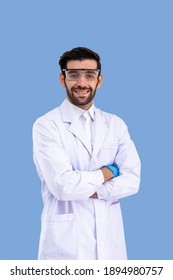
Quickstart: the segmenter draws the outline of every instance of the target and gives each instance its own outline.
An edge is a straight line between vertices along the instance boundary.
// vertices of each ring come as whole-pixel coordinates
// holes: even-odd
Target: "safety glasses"
[[[63,69],[62,71],[65,75],[66,79],[70,81],[75,81],[79,80],[82,76],[87,80],[89,81],[93,81],[97,79],[100,74],[100,69]]]

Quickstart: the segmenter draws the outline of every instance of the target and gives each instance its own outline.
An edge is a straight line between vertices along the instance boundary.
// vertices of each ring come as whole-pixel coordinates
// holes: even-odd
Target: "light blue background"
[[[46,0],[5,0],[0,2],[0,96],[1,140],[0,213],[0,259],[36,259],[40,229],[40,217],[42,206],[40,191],[40,182],[36,173],[32,158],[32,140],[31,135],[32,125],[36,118],[60,104],[65,97],[65,93],[58,81],[59,72],[58,61],[61,54],[65,51],[77,46],[85,46],[95,50],[100,54],[102,61],[104,80],[102,88],[98,91],[95,101],[96,106],[109,112],[117,114],[127,123],[131,135],[138,149],[142,163],[142,179],[140,192],[136,195],[122,200],[122,205],[128,252],[129,259],[173,259],[173,184],[172,180],[173,168],[173,124],[172,103],[173,87],[173,2],[165,0],[122,0],[94,1],[68,0],[64,1]]]

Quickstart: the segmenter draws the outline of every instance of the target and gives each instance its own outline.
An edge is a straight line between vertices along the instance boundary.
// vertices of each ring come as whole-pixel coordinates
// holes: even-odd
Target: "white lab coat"
[[[118,117],[95,108],[95,115],[92,127],[93,150],[89,144],[84,129],[78,117],[74,118],[71,113],[67,99],[61,105],[38,119],[33,126],[33,141],[34,161],[40,178],[42,183],[42,194],[44,206],[42,214],[40,242],[38,259],[127,259],[122,218],[119,199],[133,194],[138,191],[140,178],[140,161],[134,145],[129,135],[127,127],[123,121]],[[120,175],[104,184],[102,172],[99,170],[103,165],[115,164],[119,169]],[[98,199],[89,198],[96,191],[98,195]]]

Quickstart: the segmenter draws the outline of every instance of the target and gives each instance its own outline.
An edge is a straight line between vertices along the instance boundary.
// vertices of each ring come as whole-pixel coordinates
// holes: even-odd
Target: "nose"
[[[79,77],[79,79],[83,79],[86,80],[86,78],[85,74],[83,74],[81,73]]]
[[[86,74],[81,74],[78,79],[77,82],[77,84],[83,85],[84,84],[85,85],[87,81],[85,75]]]

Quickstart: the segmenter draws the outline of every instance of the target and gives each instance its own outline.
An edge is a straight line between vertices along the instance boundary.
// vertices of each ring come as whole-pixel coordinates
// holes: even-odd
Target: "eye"
[[[79,74],[77,73],[69,73],[68,76],[70,79],[78,79],[79,78]]]
[[[86,73],[86,79],[90,80],[94,80],[96,78],[96,74],[94,73]]]
[[[86,78],[88,79],[92,79],[93,77],[93,75],[91,74],[86,74]]]

